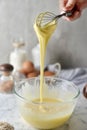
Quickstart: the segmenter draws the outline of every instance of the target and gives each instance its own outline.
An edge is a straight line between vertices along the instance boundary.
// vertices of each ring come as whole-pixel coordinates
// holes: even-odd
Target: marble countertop
[[[0,94],[0,121],[5,121],[13,125],[15,129],[16,130],[35,130],[35,128],[33,128],[30,126],[25,122],[23,120],[20,116],[20,114],[19,114],[16,102],[16,99],[14,94],[10,94],[4,95],[6,94]],[[87,99],[84,98],[82,94],[81,93],[75,109],[71,117],[67,123],[63,126],[57,129],[57,128],[54,130],[87,130]]]

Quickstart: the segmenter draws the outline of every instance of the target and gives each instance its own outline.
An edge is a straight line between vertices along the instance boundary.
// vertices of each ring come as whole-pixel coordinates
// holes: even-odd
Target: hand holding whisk
[[[52,22],[52,21],[56,21],[54,22],[57,23],[57,20],[63,16],[69,17],[72,16],[75,11],[77,7],[75,6],[72,10],[65,12],[59,15],[55,15],[55,14],[50,12],[46,12],[42,13],[37,17],[36,22],[37,25],[42,27]]]

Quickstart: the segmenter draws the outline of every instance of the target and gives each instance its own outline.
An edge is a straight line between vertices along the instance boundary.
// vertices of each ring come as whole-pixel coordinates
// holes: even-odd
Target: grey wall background
[[[57,14],[58,12],[58,0],[0,0],[0,63],[8,62],[10,53],[13,49],[12,44],[14,40],[18,40],[23,39],[23,40],[26,44],[26,49],[28,53],[30,61],[31,59],[32,61],[31,50],[37,43],[38,43],[36,35],[33,28],[33,25],[35,18],[40,12],[45,11],[51,11]],[[48,46],[48,51],[50,54],[50,59],[51,57],[50,63],[54,63],[59,61],[62,65],[62,66],[66,68],[77,67],[87,67],[87,8],[83,13],[82,17],[79,19],[73,22],[69,22],[62,20],[64,19],[59,20],[58,27],[52,38],[50,40]]]

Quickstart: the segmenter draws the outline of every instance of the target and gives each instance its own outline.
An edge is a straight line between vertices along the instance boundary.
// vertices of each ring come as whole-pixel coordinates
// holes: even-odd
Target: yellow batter
[[[57,25],[55,21],[56,20],[52,21],[53,22],[49,23],[42,27],[37,25],[37,23],[35,23],[34,28],[36,32],[40,45],[40,102],[43,102],[43,93],[44,79],[44,63],[45,59],[46,47],[49,40],[51,36],[55,30]]]
[[[43,103],[44,103],[46,104],[42,104],[42,108],[44,109],[40,109],[39,105],[40,101],[40,99],[36,99],[32,101],[35,103],[31,104],[33,103],[27,103],[21,106],[20,109],[21,115],[23,116],[24,120],[31,124],[33,126],[37,128],[43,129],[47,130],[45,129],[52,129],[57,127],[61,125],[67,121],[70,117],[72,113],[73,109],[73,105],[69,104],[61,105],[58,104],[58,102],[60,103],[63,101],[55,99],[44,98],[46,99],[43,99]]]

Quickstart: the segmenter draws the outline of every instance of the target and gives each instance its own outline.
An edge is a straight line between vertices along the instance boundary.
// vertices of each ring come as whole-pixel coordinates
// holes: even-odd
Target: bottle
[[[14,72],[20,70],[22,66],[23,62],[27,60],[27,54],[25,50],[24,51],[24,47],[22,50],[22,46],[23,48],[25,44],[20,42],[15,42],[14,44],[13,42],[14,50],[15,51],[11,52],[10,57],[10,64],[13,65],[14,69]]]
[[[40,44],[38,43],[32,50],[32,55],[35,68],[39,69],[40,67]],[[44,70],[49,64],[51,59],[49,54],[49,50],[47,48],[46,52],[45,61]]]
[[[0,65],[0,70],[1,74],[0,79],[0,92],[3,93],[3,92],[7,93],[12,92],[14,86],[13,75],[12,77],[13,66],[10,64],[7,63],[5,64]]]
[[[40,45],[38,43],[32,50],[32,55],[35,68],[39,68],[40,66]]]

